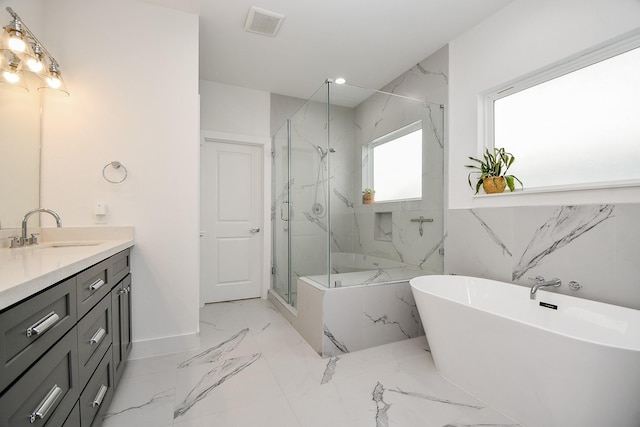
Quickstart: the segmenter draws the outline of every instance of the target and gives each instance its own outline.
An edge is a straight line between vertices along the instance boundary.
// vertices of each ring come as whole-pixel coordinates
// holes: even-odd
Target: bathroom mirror
[[[0,229],[19,228],[23,216],[27,211],[39,207],[40,154],[41,102],[39,91],[25,91],[16,89],[0,83]]]

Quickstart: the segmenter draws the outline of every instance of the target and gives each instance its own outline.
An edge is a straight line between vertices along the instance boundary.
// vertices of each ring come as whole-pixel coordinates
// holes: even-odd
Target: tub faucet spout
[[[561,286],[561,280],[558,278],[551,279],[550,281],[545,281],[544,276],[536,276],[534,285],[531,287],[530,294],[530,299],[536,299],[536,293],[539,288],[548,287],[552,286],[557,287]]]

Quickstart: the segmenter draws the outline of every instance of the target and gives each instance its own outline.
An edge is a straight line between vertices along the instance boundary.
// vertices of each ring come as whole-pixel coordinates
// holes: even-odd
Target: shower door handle
[[[289,202],[288,201],[284,201],[281,206],[280,213],[281,220],[287,222],[289,221],[288,214],[289,214],[289,210],[288,206]],[[285,214],[286,212],[286,216],[285,218]]]
[[[255,228],[251,228],[249,231],[254,234],[260,232],[260,228],[258,227],[253,227]]]

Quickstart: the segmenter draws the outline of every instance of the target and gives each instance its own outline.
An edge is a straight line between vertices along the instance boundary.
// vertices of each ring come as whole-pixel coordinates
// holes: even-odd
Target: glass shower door
[[[274,135],[272,142],[272,171],[273,175],[272,186],[273,201],[271,207],[272,229],[272,287],[287,303],[292,304],[291,300],[289,256],[289,189],[290,185],[289,170],[289,135],[288,131],[289,121]]]
[[[328,90],[324,84],[286,123],[273,137],[272,192],[273,196],[272,211],[273,248],[272,263],[273,267],[272,287],[290,306],[297,307],[297,281],[299,277],[310,277],[326,283],[329,263],[329,236],[330,222],[328,124],[327,116],[328,106]]]
[[[290,257],[292,298],[295,302],[298,277],[309,277],[315,280],[317,276],[327,277],[329,251],[328,247],[329,213],[329,154],[327,140],[327,93],[325,85],[294,114],[290,120],[290,159],[291,185],[289,198],[290,204],[290,226],[289,233],[291,253]]]

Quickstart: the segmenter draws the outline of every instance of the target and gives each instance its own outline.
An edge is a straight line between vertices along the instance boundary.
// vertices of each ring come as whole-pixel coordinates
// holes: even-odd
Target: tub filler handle
[[[413,218],[409,221],[412,222],[419,222],[419,235],[422,236],[423,236],[423,223],[426,222],[431,222],[435,221],[431,218],[425,218],[422,216],[418,217],[420,218]]]
[[[581,284],[576,281],[570,281],[568,284],[569,288],[574,291],[575,291],[579,290],[582,286]]]

